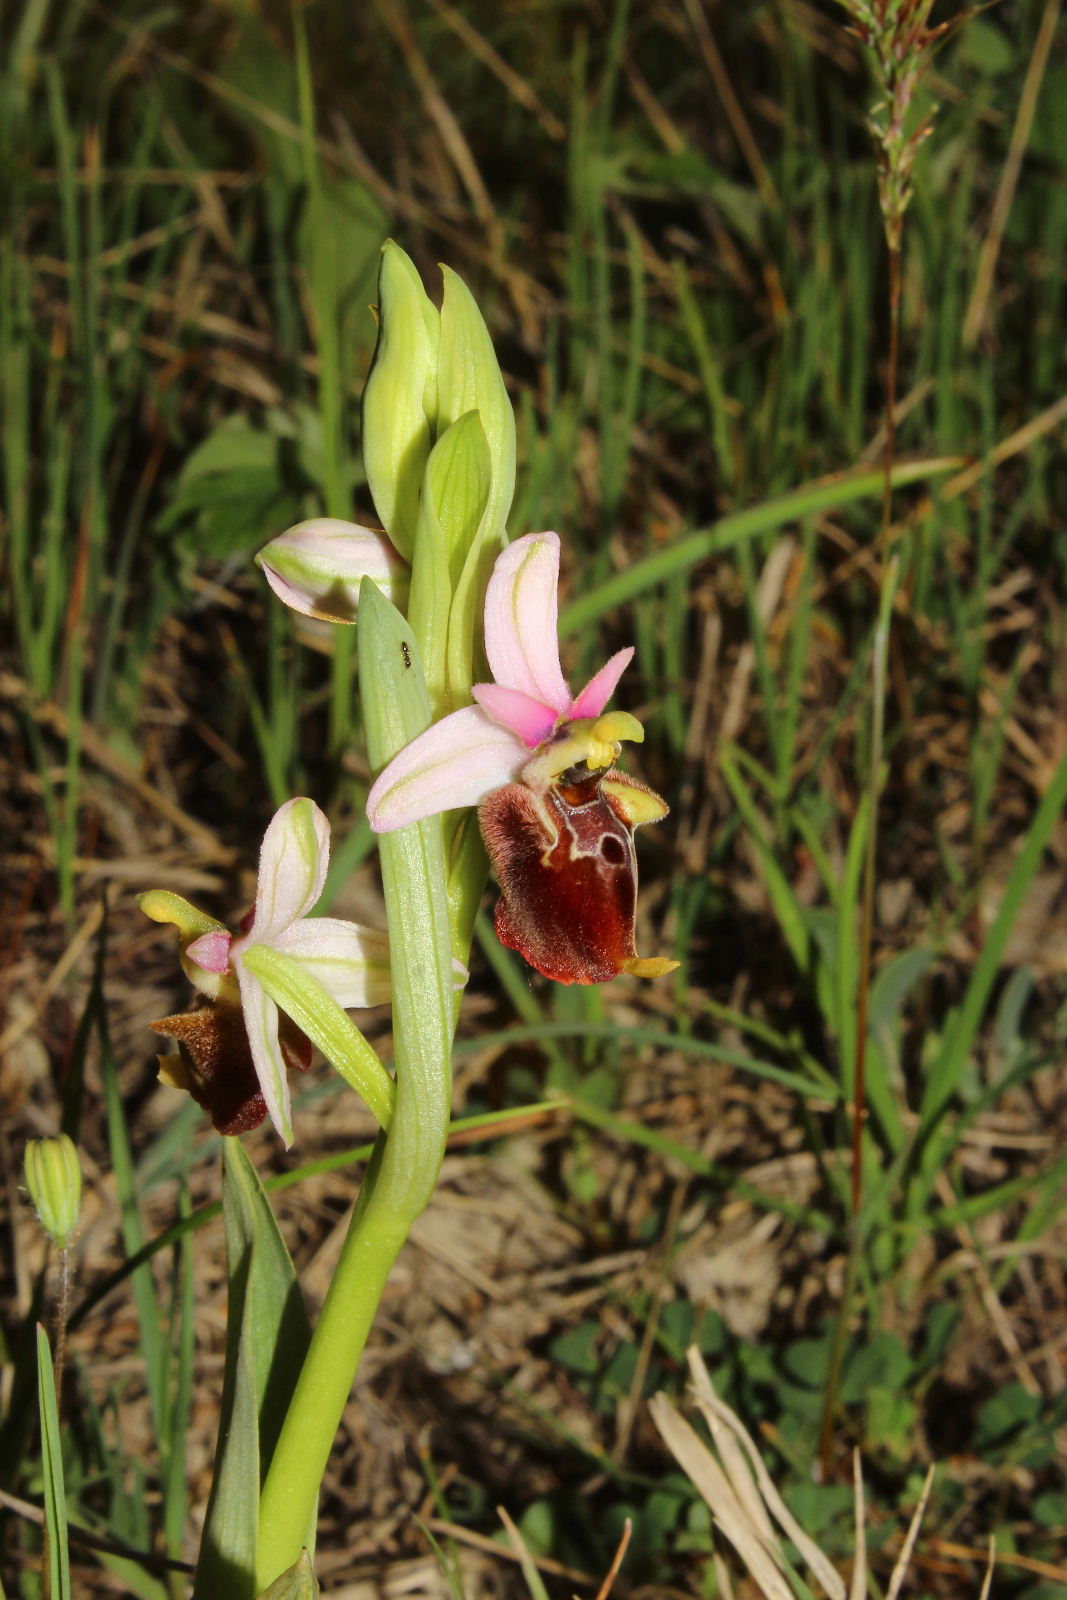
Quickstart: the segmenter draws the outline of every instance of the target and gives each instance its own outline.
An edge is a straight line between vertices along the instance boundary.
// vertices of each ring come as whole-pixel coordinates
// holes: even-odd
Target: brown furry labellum
[[[518,780],[488,794],[479,806],[479,824],[502,894],[496,910],[496,930],[502,942],[517,951],[538,971],[563,984],[594,984],[625,973],[652,978],[671,971],[678,963],[664,958],[638,958],[635,945],[637,875],[634,829],[667,816],[668,808],[660,796],[639,781],[586,758],[585,742],[573,733],[577,723],[560,728],[546,755],[532,761]],[[552,769],[574,754],[581,758],[558,773]]]
[[[267,1111],[256,1074],[241,1007],[219,1000],[148,1024],[156,1033],[174,1038],[178,1045],[178,1054],[159,1057],[160,1079],[169,1086],[185,1089],[202,1108],[208,1111],[218,1133],[235,1136],[261,1125]],[[304,1071],[310,1066],[312,1051],[310,1042],[283,1013],[279,1018],[279,1040],[286,1067]]]

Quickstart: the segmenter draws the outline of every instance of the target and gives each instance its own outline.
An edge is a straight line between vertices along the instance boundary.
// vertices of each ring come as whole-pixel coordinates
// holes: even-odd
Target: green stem
[[[388,1134],[380,1141],[261,1492],[256,1570],[256,1594],[299,1559],[333,1443],[388,1276],[412,1226],[433,1194],[448,1132],[451,1091],[451,1044],[456,1010],[442,833],[438,818],[381,837],[380,850],[393,979],[396,1104]],[[417,651],[406,622],[372,583],[364,581],[360,601],[361,689],[371,766],[377,770],[430,722],[430,704]]]
[[[357,1207],[284,1423],[261,1494],[255,1582],[256,1595],[299,1559],[333,1443],[385,1285],[414,1218],[397,1216],[391,1211],[390,1188],[379,1171],[377,1183],[368,1171],[363,1192],[371,1191],[368,1203]]]

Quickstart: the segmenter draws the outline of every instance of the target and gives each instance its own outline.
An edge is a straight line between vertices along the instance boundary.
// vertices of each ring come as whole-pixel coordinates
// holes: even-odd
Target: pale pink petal
[[[321,895],[329,862],[329,825],[325,816],[313,800],[299,796],[283,805],[268,825],[261,848],[254,919],[247,936],[234,947],[233,955],[250,943],[271,943],[277,934],[311,910]]]
[[[258,980],[239,962],[237,969],[245,1025],[252,1057],[260,1087],[270,1118],[287,1148],[292,1145],[293,1137],[287,1076],[278,1036],[279,1013],[276,1005],[265,992]]]
[[[614,654],[584,688],[574,702],[571,715],[575,718],[598,717],[610,699],[623,673],[635,654],[634,647],[628,647]]]
[[[228,930],[221,929],[204,934],[186,946],[185,956],[205,971],[217,974],[225,972],[229,964],[230,950],[232,936]]]
[[[529,758],[529,750],[519,737],[490,720],[479,708],[471,705],[437,722],[403,749],[381,773],[368,795],[367,814],[374,832],[383,833],[450,809],[476,805],[487,793],[513,780]]]
[[[373,1006],[390,1001],[391,993],[388,935],[344,920],[328,917],[312,917],[293,924],[274,939],[273,948],[295,957],[307,971],[320,981],[337,1003],[344,1008]]]
[[[568,715],[572,700],[560,667],[557,631],[557,595],[561,541],[554,532],[527,535],[515,541],[498,558],[487,589],[484,618],[485,649],[495,682],[554,707],[558,715]]]
[[[530,749],[534,749],[549,736],[558,718],[556,710],[520,691],[497,684],[474,685],[472,692],[476,701],[491,719],[514,732]]]
[[[350,623],[355,620],[361,578],[367,576],[374,580],[394,603],[401,603],[407,591],[408,569],[384,534],[334,518],[315,518],[298,524],[270,542],[255,556],[273,590],[284,603],[300,613],[333,622]]]

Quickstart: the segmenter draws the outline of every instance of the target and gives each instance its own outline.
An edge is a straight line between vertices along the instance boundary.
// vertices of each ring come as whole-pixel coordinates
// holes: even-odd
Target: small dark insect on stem
[[[405,669],[410,669],[412,665],[412,661],[409,644],[406,640],[401,640],[400,646],[404,662]]]

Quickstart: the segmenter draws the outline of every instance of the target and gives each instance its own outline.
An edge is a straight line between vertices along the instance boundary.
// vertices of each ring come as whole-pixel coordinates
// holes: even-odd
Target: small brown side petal
[[[176,1039],[188,1077],[188,1089],[195,1101],[209,1112],[215,1129],[226,1135],[236,1135],[260,1126],[266,1115],[266,1106],[259,1088],[240,1007],[211,1003],[189,1012],[172,1015],[149,1024],[153,1031]]]

